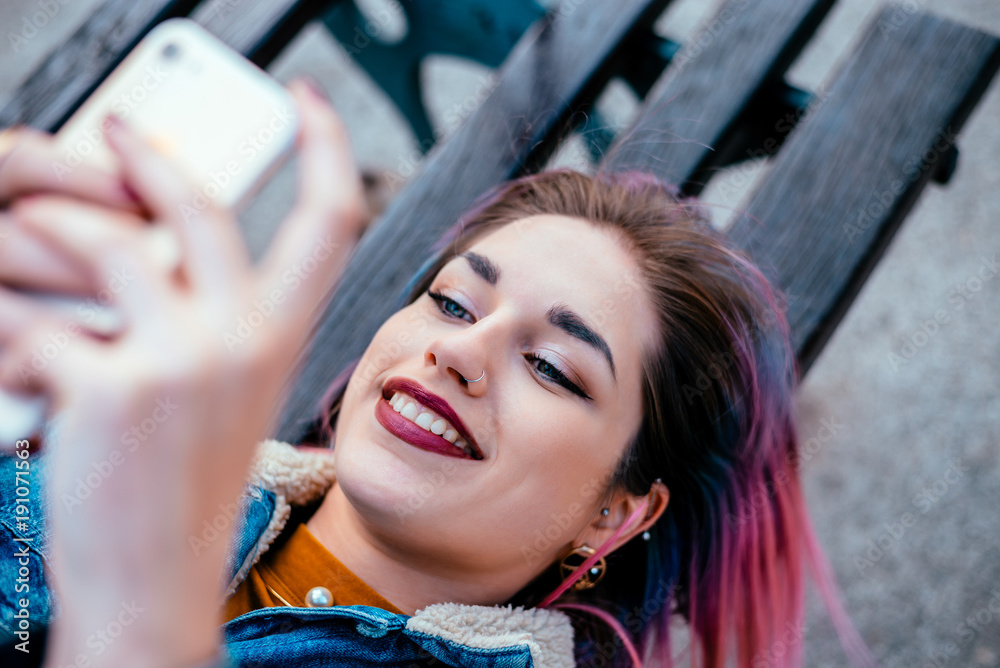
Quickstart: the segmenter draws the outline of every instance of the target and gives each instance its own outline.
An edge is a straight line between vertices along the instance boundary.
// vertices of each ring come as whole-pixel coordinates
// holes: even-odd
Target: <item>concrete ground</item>
[[[1000,362],[1000,276],[977,282],[977,272],[1000,251],[1000,104],[1000,79],[995,81],[957,142],[962,152],[957,172],[949,186],[929,186],[802,386],[798,398],[800,430],[810,456],[805,466],[805,486],[816,529],[841,585],[850,614],[883,667],[1000,666]],[[309,26],[270,69],[282,81],[308,71],[324,85],[347,122],[361,165],[399,172],[419,163],[408,129],[386,98],[319,26]],[[36,0],[6,0],[0,7],[0,104],[41,58],[99,4],[96,0],[69,0],[43,29],[15,54],[6,34],[39,9]],[[831,74],[883,3],[869,0],[840,0],[792,72],[793,83],[816,91]],[[440,57],[429,63],[425,73],[433,119],[440,125],[450,110],[478,94],[486,69]],[[994,0],[907,0],[906,4],[1000,35],[1000,5]],[[846,666],[836,637],[815,596],[811,596],[805,635],[807,666]],[[753,181],[743,166],[717,176],[703,196],[724,226],[728,207],[738,206]],[[695,33],[717,3],[679,0],[658,23],[663,34],[682,41]],[[286,207],[293,173],[286,169],[246,214],[247,220],[273,220]],[[625,87],[614,84],[600,102],[609,117],[624,123],[637,109]],[[572,141],[553,162],[581,166],[581,147]],[[919,335],[923,324],[942,309],[949,318],[929,337]],[[258,251],[266,242],[266,235],[249,240]],[[892,355],[914,354],[895,366]]]

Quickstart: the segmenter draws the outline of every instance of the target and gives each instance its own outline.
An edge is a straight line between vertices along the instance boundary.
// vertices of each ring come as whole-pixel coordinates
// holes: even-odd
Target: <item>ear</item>
[[[609,549],[608,554],[613,552],[654,525],[666,509],[669,501],[669,489],[658,479],[651,487],[650,492],[644,496],[632,495],[622,491],[613,494],[610,502],[604,505],[609,511],[605,517],[599,508],[595,517],[573,542],[573,547],[587,546],[597,549],[612,537],[615,533],[644,502],[648,502],[645,512],[633,521],[633,525],[627,527]]]

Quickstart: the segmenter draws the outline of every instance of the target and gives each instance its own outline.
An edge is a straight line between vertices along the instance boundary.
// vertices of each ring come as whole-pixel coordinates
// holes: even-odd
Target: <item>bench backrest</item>
[[[944,182],[954,168],[957,135],[1000,65],[1000,38],[904,7],[889,7],[881,12],[827,91],[810,94],[787,85],[784,74],[831,8],[833,0],[732,0],[723,4],[704,30],[679,50],[653,34],[652,25],[669,0],[568,0],[527,31],[500,69],[491,95],[446,144],[439,145],[362,241],[345,272],[340,288],[320,320],[312,348],[305,357],[277,436],[295,443],[316,416],[316,402],[335,375],[360,355],[379,326],[392,313],[402,289],[427,256],[432,243],[480,193],[507,179],[540,168],[614,75],[623,74],[642,92],[652,86],[640,116],[606,154],[604,169],[645,169],[696,195],[719,167],[774,155],[774,164],[728,232],[784,290],[800,368],[804,372],[818,355],[920,193],[932,178]],[[189,14],[263,67],[317,11],[315,3],[289,0],[226,0],[134,3],[110,0],[43,63],[0,114],[0,126],[23,122],[52,130],[60,124],[141,36],[161,19]]]

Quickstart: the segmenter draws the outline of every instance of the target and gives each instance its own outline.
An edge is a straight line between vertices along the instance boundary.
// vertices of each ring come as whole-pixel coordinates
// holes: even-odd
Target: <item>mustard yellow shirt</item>
[[[262,607],[278,607],[288,605],[305,608],[305,596],[315,586],[325,586],[333,595],[333,605],[363,605],[376,607],[398,614],[402,612],[365,583],[334,557],[302,523],[298,525],[287,541],[277,551],[269,550],[250,570],[246,578],[226,603],[224,622]]]

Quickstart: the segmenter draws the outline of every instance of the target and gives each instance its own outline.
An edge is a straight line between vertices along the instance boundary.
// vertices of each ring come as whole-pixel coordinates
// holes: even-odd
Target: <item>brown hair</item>
[[[572,594],[577,602],[598,603],[641,640],[647,665],[672,666],[668,630],[671,614],[678,613],[688,620],[704,666],[722,668],[732,644],[740,667],[801,665],[802,642],[785,643],[789,628],[803,628],[803,565],[810,565],[846,649],[855,663],[868,664],[872,658],[844,612],[831,571],[814,536],[800,486],[792,404],[797,372],[780,297],[752,262],[709,224],[694,202],[680,199],[675,190],[649,175],[636,172],[586,175],[570,170],[553,170],[513,180],[488,193],[439,240],[427,262],[408,285],[400,307],[422,295],[445,264],[490,231],[535,215],[551,214],[583,219],[611,232],[632,254],[640,273],[636,285],[652,303],[661,329],[643,367],[643,422],[622,457],[608,488],[643,496],[657,477],[670,489],[670,504],[646,540],[633,540],[610,557],[606,576],[594,589]],[[580,636],[577,651],[581,665],[603,666],[623,663],[627,657],[620,644],[591,628]],[[512,602],[533,605],[552,589],[554,571],[529,584]],[[325,398],[328,435],[351,368],[337,378]]]

